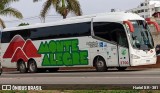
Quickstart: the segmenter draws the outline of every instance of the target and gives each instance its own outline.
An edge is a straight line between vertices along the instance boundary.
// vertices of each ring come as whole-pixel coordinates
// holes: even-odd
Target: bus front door
[[[129,52],[128,48],[122,47],[123,46],[118,46],[118,50],[119,60],[119,66],[121,67],[125,67],[130,66],[129,59]]]
[[[125,67],[130,66],[129,57],[129,47],[126,35],[122,29],[121,31],[119,31],[117,35],[118,41],[118,48],[119,62],[119,66],[121,67]]]

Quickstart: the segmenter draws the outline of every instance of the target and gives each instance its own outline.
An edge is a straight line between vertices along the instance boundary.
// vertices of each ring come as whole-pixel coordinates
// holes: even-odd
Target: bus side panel
[[[92,66],[92,63],[90,61],[89,63],[90,59],[89,47],[85,43],[92,39],[91,38],[87,36],[88,37],[69,38],[63,39],[45,40],[37,40],[33,41],[29,39],[25,40],[19,35],[16,35],[11,41],[10,43],[3,43],[2,48],[3,49],[2,53],[3,57],[3,61],[2,63],[4,67],[12,68],[16,68],[17,66],[17,62],[19,59],[23,59],[27,67],[27,64],[28,60],[32,58],[33,59],[36,61],[37,65],[38,68],[42,68],[61,67],[88,67]],[[23,41],[23,43],[19,42],[22,41]]]
[[[1,52],[2,50],[1,54],[2,52],[1,56],[2,54],[2,65],[3,67],[12,68],[16,68],[17,67],[15,62],[11,62],[11,59],[13,58],[4,58],[4,54],[5,54],[7,49],[9,45],[9,43],[2,43],[1,48],[2,48]]]
[[[92,42],[90,42],[91,49],[90,47],[91,54],[91,57],[92,63],[93,61],[96,56],[100,56],[103,57],[106,63],[107,67],[118,67],[119,66],[118,62],[118,58],[117,45],[112,44],[108,42],[104,42],[99,40],[93,39]]]
[[[34,43],[37,49],[38,49],[38,53],[41,54],[41,58],[37,58],[36,60],[38,68],[45,68],[62,67],[91,67],[92,65],[92,63],[90,61],[90,54],[89,49],[90,49],[86,44],[87,42],[91,40],[91,38],[87,36],[85,37],[78,37],[74,38],[58,39],[48,40],[38,41],[34,41]]]
[[[35,60],[36,60],[37,66],[39,68],[43,68],[62,67],[92,67],[93,65],[93,60],[96,56],[100,55],[101,56],[105,59],[107,66],[118,66],[118,62],[114,60],[117,60],[117,57],[113,57],[118,54],[114,53],[111,53],[115,55],[111,55],[111,59],[108,63],[108,59],[109,57],[107,53],[109,51],[110,53],[113,52],[113,51],[110,51],[109,47],[113,49],[114,45],[94,39],[90,36],[85,36],[87,37],[79,37],[62,39],[46,40],[41,40],[33,41],[29,39],[24,41],[25,43],[20,46],[16,46],[16,45],[18,41],[12,45],[14,45],[10,49],[10,45],[13,43],[6,44],[8,43],[4,43],[2,46],[3,51],[2,54],[4,59],[2,63],[4,67],[15,68],[16,68],[18,59],[20,59],[20,57],[25,61],[26,64],[26,66],[29,59],[32,58]],[[12,50],[13,54],[13,55],[9,57],[5,57],[5,53],[9,54],[11,53],[7,53],[8,49],[10,50]],[[24,56],[16,56],[19,55],[24,55]],[[117,50],[115,47],[114,52],[115,51]]]

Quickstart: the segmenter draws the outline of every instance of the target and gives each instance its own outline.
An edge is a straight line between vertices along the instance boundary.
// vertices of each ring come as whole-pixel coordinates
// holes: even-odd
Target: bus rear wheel
[[[105,60],[103,58],[100,58],[96,59],[95,63],[95,67],[98,72],[103,72],[107,71],[107,68]]]
[[[28,68],[30,73],[36,73],[37,71],[37,65],[35,60],[32,59],[28,61]]]
[[[24,61],[22,60],[21,59],[18,63],[18,68],[21,74],[22,73],[26,73],[27,71],[27,69]]]
[[[118,67],[116,68],[120,71],[124,71],[128,68],[126,67]]]
[[[0,75],[1,75],[3,71],[2,72],[2,68],[0,68]]]

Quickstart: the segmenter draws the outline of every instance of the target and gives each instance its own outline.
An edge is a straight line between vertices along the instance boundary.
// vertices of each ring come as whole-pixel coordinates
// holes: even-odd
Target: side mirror
[[[123,24],[127,24],[129,27],[130,32],[134,33],[132,32],[134,32],[134,28],[132,23],[129,21],[123,21]]]
[[[160,33],[160,28],[157,22],[149,21],[146,22],[150,25],[153,24],[155,27],[158,33],[159,31]]]

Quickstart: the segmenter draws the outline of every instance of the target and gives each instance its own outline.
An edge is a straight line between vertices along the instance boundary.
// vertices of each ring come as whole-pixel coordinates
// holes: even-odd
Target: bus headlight
[[[136,55],[132,54],[131,53],[131,58],[134,59],[140,59],[140,57]]]

